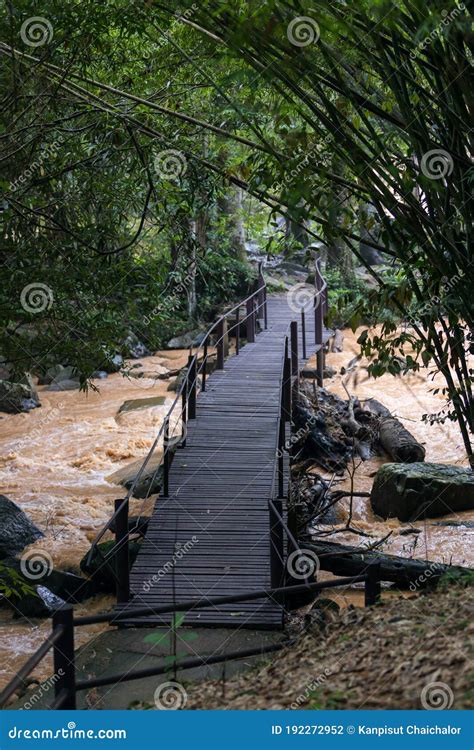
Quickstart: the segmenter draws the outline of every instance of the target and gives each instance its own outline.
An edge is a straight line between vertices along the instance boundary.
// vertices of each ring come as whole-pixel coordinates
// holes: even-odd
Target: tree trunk
[[[462,575],[472,573],[470,569],[417,559],[410,559],[383,553],[376,550],[370,551],[352,546],[339,544],[331,542],[317,540],[313,542],[301,542],[301,549],[308,548],[317,555],[321,569],[331,572],[339,576],[354,576],[366,573],[368,563],[381,563],[381,580],[395,583],[400,587],[422,588],[435,581],[449,571]]]
[[[402,425],[400,421],[392,416],[388,409],[375,399],[371,399],[365,402],[364,407],[380,417],[380,430],[379,437],[382,447],[395,462],[411,463],[424,461],[426,453],[424,448],[408,430]]]

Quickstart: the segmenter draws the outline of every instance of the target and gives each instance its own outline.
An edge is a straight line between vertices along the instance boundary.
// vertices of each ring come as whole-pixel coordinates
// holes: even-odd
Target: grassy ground
[[[474,587],[455,587],[448,590],[439,590],[409,599],[392,600],[368,609],[347,609],[339,613],[323,609],[326,615],[313,618],[308,630],[292,648],[280,653],[259,669],[254,669],[235,679],[215,681],[186,686],[188,694],[187,708],[196,709],[363,709],[400,709],[445,708],[464,709],[472,706],[474,696],[472,663],[468,657],[472,650]]]

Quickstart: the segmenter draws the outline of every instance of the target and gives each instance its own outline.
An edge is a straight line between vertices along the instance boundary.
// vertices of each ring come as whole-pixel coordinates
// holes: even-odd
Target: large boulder
[[[57,569],[46,563],[36,565],[35,565],[34,550],[30,559],[5,558],[2,562],[3,570],[10,571],[30,586],[42,586],[46,588],[53,594],[67,602],[79,603],[95,595],[98,591],[90,580],[70,572]],[[41,562],[41,554],[38,550],[38,558]],[[31,576],[27,573],[31,570]]]
[[[11,382],[4,380],[0,380],[0,412],[5,412],[10,414],[14,414],[23,412],[27,412],[41,405],[39,401],[35,388],[25,383]]]
[[[42,532],[30,521],[26,515],[13,501],[9,500],[6,496],[0,495],[0,558],[11,557],[22,552],[25,547],[36,541],[43,536]]]
[[[75,374],[76,374],[75,368],[71,366],[65,366],[58,364],[49,368],[44,375],[39,376],[38,383],[41,385],[48,385],[52,383],[59,383],[66,380],[76,380]]]
[[[151,352],[149,350],[138,338],[133,332],[130,332],[127,337],[123,343],[123,350],[126,357],[134,359],[139,359],[145,357],[150,356]]]
[[[47,588],[41,585],[34,585],[32,593],[23,594],[20,598],[12,598],[11,603],[14,609],[14,617],[18,617],[22,616],[28,619],[33,618],[48,618],[52,616],[56,610],[64,606],[65,602]]]
[[[58,382],[52,382],[46,389],[47,391],[58,392],[68,391],[73,390],[77,390],[80,388],[80,384],[79,380],[64,379]]]
[[[202,342],[204,337],[204,333],[199,329],[195,329],[195,330],[185,333],[179,336],[173,338],[168,342],[167,347],[169,349],[187,349],[191,347],[200,346]]]
[[[471,470],[442,464],[416,462],[408,464],[398,463],[386,464],[379,469],[375,478],[370,498],[373,511],[383,518],[396,517],[402,521],[412,521],[422,518],[446,515],[458,511],[474,509],[474,474]]]

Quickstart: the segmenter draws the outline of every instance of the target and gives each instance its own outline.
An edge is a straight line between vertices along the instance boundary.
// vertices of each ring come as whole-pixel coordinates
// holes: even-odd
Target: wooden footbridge
[[[53,650],[56,680],[50,709],[76,709],[78,692],[113,685],[119,682],[167,675],[169,663],[78,680],[75,656],[75,627],[103,623],[119,626],[188,624],[196,625],[282,629],[284,608],[291,593],[315,594],[323,589],[365,583],[365,604],[374,604],[380,596],[380,564],[372,563],[362,575],[318,582],[310,570],[305,573],[293,561],[305,556],[298,546],[287,511],[291,444],[290,417],[300,367],[310,355],[317,353],[316,378],[323,384],[323,347],[330,335],[323,323],[327,305],[327,288],[317,266],[315,289],[306,284],[295,285],[287,294],[269,297],[260,268],[258,287],[248,298],[220,317],[207,332],[200,347],[189,358],[187,372],[162,427],[125,498],[117,500],[114,514],[95,540],[92,550],[99,550],[98,544],[108,530],[115,530],[116,542],[102,561],[116,574],[117,604],[112,611],[75,618],[72,603],[64,603],[53,615],[51,633],[0,694],[0,707],[4,707],[46,655]],[[162,485],[138,555],[130,571],[129,542],[144,524],[128,517],[129,502],[138,483],[148,480],[148,495],[154,494],[158,477],[162,476]],[[278,643],[230,652],[180,659],[174,664],[176,670],[261,655],[291,645],[293,641],[284,635]],[[230,340],[235,344],[228,359]]]
[[[156,608],[182,601],[190,602],[262,590],[284,583],[285,551],[296,545],[286,522],[286,498],[288,482],[288,447],[291,400],[300,365],[315,352],[321,353],[329,335],[322,323],[327,303],[326,287],[318,269],[316,288],[298,283],[285,294],[267,298],[266,284],[260,271],[257,291],[220,318],[208,332],[199,350],[190,357],[186,378],[162,429],[165,455],[163,486],[129,579],[126,549],[120,567],[119,612],[131,611],[127,625],[170,623],[170,614],[134,618],[132,611],[139,607]],[[185,612],[184,624],[278,628],[282,626],[282,606],[272,600],[222,604]],[[124,502],[118,503],[117,544],[123,548],[128,532]],[[236,352],[225,361],[226,352],[234,339]],[[322,355],[318,359],[318,379],[322,382]],[[216,370],[206,377],[213,356]],[[212,342],[218,351],[209,354]],[[199,382],[202,390],[196,400]]]

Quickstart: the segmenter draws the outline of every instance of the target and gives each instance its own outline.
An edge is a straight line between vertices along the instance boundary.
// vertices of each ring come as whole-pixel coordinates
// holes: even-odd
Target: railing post
[[[285,340],[285,344],[283,376],[284,413],[285,422],[291,422],[292,409],[291,398],[291,361],[289,357],[288,344],[288,338],[286,335]]]
[[[306,329],[305,312],[303,308],[301,311],[301,323],[302,345],[302,356],[305,361],[307,356],[306,343]]]
[[[224,319],[225,318],[221,317],[218,322],[216,331],[217,339],[217,369],[220,370],[224,369],[224,363],[225,359],[224,350]]]
[[[323,342],[324,320],[325,308],[326,304],[325,295],[322,289],[324,285],[324,281],[321,274],[319,260],[316,260],[315,284],[316,288],[315,301],[315,343],[319,348],[316,354],[316,360],[317,380],[318,386],[322,387],[324,379],[324,353]]]
[[[182,440],[180,444],[180,447],[184,448],[186,444],[187,424],[187,401],[188,381],[186,376],[184,383],[182,393],[182,408],[181,412],[182,430]]]
[[[129,503],[127,499],[115,499],[115,511],[116,515],[115,524],[115,549],[116,596],[118,604],[128,602],[130,597],[130,592],[129,573],[130,569],[129,556],[129,531],[128,527]]]
[[[246,316],[247,338],[247,343],[255,343],[255,313],[254,308],[253,297],[250,297],[246,303]]]
[[[236,313],[236,355],[239,355],[240,349],[240,307],[238,307]]]
[[[290,325],[291,341],[291,363],[292,375],[295,379],[298,375],[298,327],[296,321],[292,321]]]
[[[367,577],[365,583],[365,606],[370,606],[374,605],[380,601],[381,595],[380,570],[381,568],[380,563],[375,562],[368,564],[366,571]]]
[[[265,284],[264,293],[264,327],[266,331],[268,328],[268,320],[267,299],[267,288]]]
[[[258,291],[257,300],[258,320],[264,320],[265,316],[264,312],[265,298],[264,291],[265,293],[265,282],[262,270],[263,264],[264,263],[260,262],[258,268]]]
[[[284,546],[283,531],[277,511],[282,514],[282,504],[281,500],[269,500],[270,527],[270,564],[271,584],[272,588],[276,588],[282,585],[284,577],[284,563],[283,559],[284,553]]]
[[[284,485],[284,458],[285,436],[285,425],[282,413],[279,422],[278,447],[278,498],[285,498]]]
[[[61,627],[65,630],[54,646],[54,673],[56,681],[54,685],[55,695],[56,700],[65,695],[66,696],[60,706],[60,710],[76,710],[76,691],[74,635],[73,612],[73,606],[66,604],[53,613],[52,621],[53,631],[57,628]]]
[[[190,355],[188,359],[187,384],[188,396],[188,419],[196,419],[196,395],[197,385],[196,362],[196,358]]]
[[[205,392],[206,386],[206,372],[207,368],[208,346],[208,336],[206,336],[204,343],[203,361],[202,380],[202,386],[201,388],[202,392]]]
[[[169,438],[169,416],[166,416],[164,421],[163,442],[163,487],[162,496],[166,498],[169,497],[169,473],[170,461]]]

